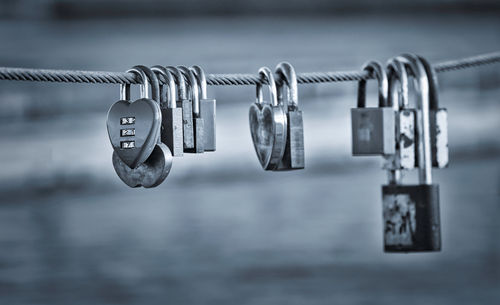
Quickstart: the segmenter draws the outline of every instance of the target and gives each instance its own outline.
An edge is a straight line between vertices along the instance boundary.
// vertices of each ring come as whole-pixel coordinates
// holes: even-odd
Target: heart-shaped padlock
[[[113,104],[109,110],[107,120],[107,127],[109,138],[115,152],[129,167],[134,168],[147,159],[153,150],[159,136],[159,129],[161,122],[161,111],[159,105],[149,98],[141,98],[131,103],[126,96],[119,101]],[[125,89],[121,91],[130,91]]]
[[[160,133],[160,123],[152,133],[156,133],[156,140],[153,144],[153,149],[149,156],[145,161],[138,163],[136,167],[130,167],[119,155],[116,150],[113,154],[112,160],[115,171],[121,180],[130,187],[137,187],[142,186],[146,188],[155,187],[162,183],[169,174],[172,164],[172,154],[169,148],[161,142]],[[151,100],[159,109],[160,91],[158,79],[152,70],[144,66],[136,66],[128,71],[139,74],[144,82],[141,88],[143,91],[141,94],[147,97],[148,95],[147,90],[151,84],[152,98]],[[161,121],[161,111],[159,116]]]
[[[130,187],[138,187],[142,186],[146,188],[156,187],[164,181],[168,175],[172,166],[173,157],[169,148],[165,144],[159,143],[154,146],[154,149],[148,159],[144,162],[140,164],[135,168],[131,168],[120,158],[116,152],[113,152],[112,160],[115,171],[121,180]]]
[[[262,167],[266,170],[272,170],[278,165],[283,156],[286,140],[286,115],[282,108],[278,105],[276,85],[271,71],[268,67],[259,68],[259,75],[268,80],[271,100],[271,104],[265,104],[263,100],[261,82],[257,86],[257,99],[255,103],[250,106],[249,115],[250,130],[253,143],[257,156]]]

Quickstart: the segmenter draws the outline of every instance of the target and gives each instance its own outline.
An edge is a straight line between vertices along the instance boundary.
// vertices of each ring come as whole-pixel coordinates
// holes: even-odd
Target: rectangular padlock
[[[195,145],[194,152],[197,153],[204,153],[205,149],[204,148],[205,138],[204,134],[205,130],[204,118],[196,118],[195,116],[194,121],[194,147]]]
[[[396,152],[392,155],[385,155],[384,160],[383,169],[390,170],[414,169],[416,165],[415,124],[415,116],[416,112],[413,110],[405,109],[397,112],[396,117],[397,117],[396,132]]]
[[[204,128],[205,126],[204,135],[204,151],[216,151],[216,99],[200,99],[200,115],[204,122]]]
[[[389,252],[416,252],[437,251],[441,251],[441,239],[439,201],[439,185],[435,184],[407,185],[393,185],[391,184],[382,186],[383,202],[384,242],[384,251]]]
[[[281,171],[300,169],[303,169],[305,166],[304,149],[304,144],[303,121],[302,111],[296,108],[294,109],[290,109],[287,113],[287,138],[286,145],[283,157],[276,170]]]
[[[184,149],[183,145],[184,141],[183,136],[183,108],[167,108],[169,107],[162,109],[162,126],[161,141],[167,145],[171,151],[173,156],[182,156]]]
[[[191,100],[187,99],[183,99],[178,102],[178,108],[181,107],[182,109],[183,134],[183,141],[184,151],[194,150],[195,142],[194,136],[193,115],[192,104]]]
[[[448,140],[448,117],[447,110],[443,108],[435,110],[431,110],[429,114],[430,116],[430,127],[431,145],[432,163],[433,167],[442,168],[447,167],[449,161]]]
[[[352,153],[354,156],[377,155],[389,155],[395,153],[395,113],[392,107],[380,107],[378,108],[355,108],[351,109],[352,139]]]

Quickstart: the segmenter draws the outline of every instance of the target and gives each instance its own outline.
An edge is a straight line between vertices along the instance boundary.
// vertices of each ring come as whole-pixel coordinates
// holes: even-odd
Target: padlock
[[[160,106],[162,113],[162,118],[161,141],[166,144],[172,153],[173,156],[178,157],[183,155],[183,127],[182,108],[177,108],[177,90],[175,80],[173,76],[165,67],[159,66],[155,66],[150,69],[159,75],[161,75],[166,85],[161,86],[160,102]]]
[[[262,82],[258,82],[256,89],[256,93],[257,97],[256,102],[252,104],[249,110],[249,122],[252,139],[255,150],[260,163],[264,170],[273,170],[277,168],[283,156],[285,150],[287,135],[287,120],[285,108],[278,103],[276,85],[272,71],[266,67],[260,67],[259,72]],[[263,99],[262,87],[263,83],[267,82],[270,93],[270,103],[265,103]]]
[[[148,188],[157,186],[163,182],[169,174],[172,164],[172,155],[170,150],[166,145],[161,142],[160,132],[161,124],[158,124],[156,128],[156,143],[152,152],[146,160],[135,167],[129,167],[119,156],[115,150],[112,158],[114,170],[122,181],[131,187],[137,187],[141,186]],[[159,121],[161,123],[161,113],[159,105],[160,99],[160,89],[158,80],[154,72],[150,69],[144,66],[135,66],[128,72],[133,72],[139,74],[144,82],[141,88],[141,95],[147,97],[148,84],[151,84],[152,98],[157,106],[158,112],[160,116]],[[140,135],[135,136],[140,137]]]
[[[394,170],[405,170],[415,168],[415,115],[415,110],[409,108],[408,85],[408,77],[404,63],[396,58],[392,58],[388,63],[388,71],[389,89],[388,104],[393,107],[396,114],[396,128],[395,132],[396,144],[396,150],[394,155],[385,156],[386,162],[383,169]],[[395,85],[399,82],[399,87]]]
[[[204,122],[204,138],[205,136],[204,147],[205,151],[216,151],[216,99],[209,99],[207,96],[207,84],[206,77],[204,71],[200,66],[195,65],[190,68],[196,75],[200,92],[200,115]]]
[[[183,150],[185,151],[194,149],[194,136],[193,121],[192,102],[189,98],[186,91],[186,87],[185,80],[182,72],[178,68],[171,66],[167,66],[166,69],[171,72],[176,79],[177,83],[178,93],[177,108],[182,108],[183,138]]]
[[[426,71],[420,61],[410,59],[409,64],[418,84],[417,89],[418,96],[417,135],[418,143],[419,185],[402,185],[395,180],[382,187],[384,230],[384,251],[389,252],[414,252],[441,251],[441,237],[439,203],[439,186],[432,183],[432,160],[430,150],[431,143],[429,135],[430,131],[428,110],[429,105],[428,82]]]
[[[285,110],[287,118],[287,137],[285,150],[281,161],[275,170],[281,171],[302,169],[305,167],[304,148],[304,135],[302,111],[298,107],[298,86],[296,73],[292,65],[287,62],[281,62],[276,66],[275,73],[281,78],[281,83],[278,87],[278,100]]]
[[[372,61],[364,65],[362,69],[375,74],[378,80],[379,86],[378,91],[379,107],[366,108],[366,80],[360,80],[358,84],[358,97],[357,108],[351,109],[352,139],[352,154],[355,156],[378,155],[390,155],[395,153],[395,114],[393,109],[387,105],[388,91],[388,83],[387,76],[382,66],[378,62]]]
[[[204,133],[205,129],[204,124],[204,119],[200,115],[200,110],[199,89],[197,80],[195,74],[185,66],[178,66],[178,67],[186,78],[189,85],[190,97],[192,104],[193,127],[194,133],[194,148],[185,150],[185,152],[190,153],[204,153],[204,144],[205,140]]]
[[[430,99],[430,130],[432,158],[432,163],[433,167],[444,168],[448,166],[449,160],[448,137],[448,116],[447,109],[443,108],[439,108],[439,88],[437,75],[431,65],[425,58],[418,56],[418,57],[425,68],[429,81]]]
[[[140,86],[141,90],[141,98],[133,102],[130,101],[130,84],[120,84],[120,101],[113,104],[108,112],[107,121],[107,129],[110,141],[113,147],[114,151],[127,166],[134,168],[145,161],[149,157],[153,150],[159,136],[159,127],[161,124],[161,111],[159,105],[154,100],[150,98],[149,81],[141,70],[139,65],[127,71],[139,74],[144,83]]]

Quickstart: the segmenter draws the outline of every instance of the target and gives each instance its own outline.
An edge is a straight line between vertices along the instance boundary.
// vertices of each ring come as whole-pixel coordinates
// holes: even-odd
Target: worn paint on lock
[[[402,169],[413,169],[415,166],[415,112],[408,110],[404,110],[399,113],[399,135],[398,139],[399,147],[399,162],[398,167]]]
[[[436,111],[431,111],[431,128],[432,153],[433,165],[434,167],[443,168],[447,166],[449,161],[448,138],[448,115],[446,109],[440,109]]]
[[[415,207],[415,203],[411,200],[409,195],[405,194],[401,194],[397,195],[388,195],[383,197],[384,237],[384,241],[386,245],[394,246],[399,245],[410,246],[413,242],[412,236],[416,230],[416,221],[415,217],[416,213]]]

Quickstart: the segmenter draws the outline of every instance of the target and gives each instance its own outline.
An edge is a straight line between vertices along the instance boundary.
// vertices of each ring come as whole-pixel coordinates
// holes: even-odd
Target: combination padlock
[[[259,82],[256,87],[256,102],[251,105],[249,111],[249,123],[252,140],[258,158],[261,165],[264,170],[273,170],[277,168],[282,159],[285,150],[287,135],[287,119],[285,110],[278,102],[276,85],[272,71],[266,67],[259,68],[259,75],[264,82],[267,81],[270,94],[270,103],[264,102],[262,88],[263,84]]]
[[[182,109],[183,138],[183,150],[185,151],[194,149],[194,138],[193,119],[192,102],[189,98],[187,92],[185,80],[182,72],[178,68],[171,66],[167,66],[166,69],[171,72],[176,79],[177,83],[178,93],[177,107]]]
[[[162,113],[162,118],[161,141],[167,145],[175,158],[183,155],[183,125],[182,108],[177,108],[177,88],[175,80],[173,76],[165,67],[159,66],[155,66],[150,69],[159,75],[163,78],[165,85],[161,86],[160,101],[160,106]]]
[[[204,119],[200,116],[200,111],[199,88],[196,76],[191,70],[184,66],[178,66],[178,67],[186,78],[189,86],[190,98],[192,102],[193,131],[194,141],[194,148],[185,150],[185,152],[190,153],[204,153],[205,149],[204,148],[205,138],[204,133],[205,129],[204,125]]]
[[[197,79],[200,92],[200,115],[204,122],[204,151],[216,151],[216,99],[209,99],[207,93],[207,83],[205,73],[203,69],[199,66],[195,65],[189,69],[194,72]]]
[[[138,163],[135,167],[131,167],[126,163],[122,159],[115,149],[113,153],[112,160],[115,171],[121,180],[130,187],[138,187],[142,186],[146,188],[156,187],[164,181],[169,174],[172,164],[172,155],[170,150],[166,145],[161,142],[160,131],[162,125],[157,123],[155,133],[156,142],[150,155],[144,162]],[[159,114],[159,122],[161,122],[161,113],[159,105],[159,100],[160,92],[158,79],[152,70],[144,66],[136,66],[128,72],[138,73],[143,81],[141,88],[141,94],[144,98],[149,99],[148,88],[151,83],[152,99],[158,108]],[[134,140],[140,141],[142,136],[136,132]],[[140,127],[141,122],[136,118],[134,127]],[[122,91],[127,91],[126,87]],[[139,119],[142,116],[138,115]]]
[[[429,98],[427,73],[419,60],[410,59],[410,67],[418,83],[417,90],[418,96],[417,135],[418,143],[419,185],[401,185],[398,181],[390,180],[389,184],[382,186],[384,230],[384,251],[389,252],[412,252],[441,251],[441,237],[439,203],[439,186],[432,183],[432,166],[429,118]]]
[[[302,169],[305,167],[304,146],[304,133],[302,112],[298,106],[298,86],[296,73],[292,65],[287,62],[281,62],[276,66],[275,73],[281,78],[281,84],[277,87],[279,104],[282,104],[286,112],[287,120],[287,137],[285,150],[281,161],[275,170],[281,171]]]
[[[368,71],[375,74],[378,80],[378,91],[379,107],[374,107],[366,108],[366,80],[360,80],[358,84],[358,95],[357,108],[351,109],[352,149],[353,156],[380,155],[390,155],[395,153],[395,114],[393,108],[388,106],[387,102],[388,96],[388,82],[386,73],[382,66],[378,62],[372,61],[363,66],[363,70]]]

